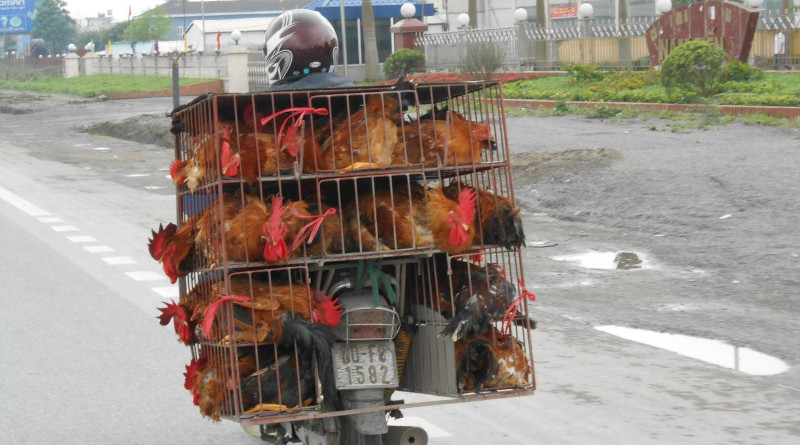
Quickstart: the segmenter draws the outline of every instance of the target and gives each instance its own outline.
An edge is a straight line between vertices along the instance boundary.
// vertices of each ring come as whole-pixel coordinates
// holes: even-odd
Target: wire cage
[[[172,115],[177,150],[169,172],[176,186],[178,222],[154,231],[149,251],[173,281],[180,280],[180,303],[188,328],[175,327],[184,342],[192,347],[193,360],[187,367],[186,384],[204,416],[253,424],[275,423],[486,398],[531,394],[535,386],[530,329],[534,326],[525,299],[520,248],[524,243],[521,219],[516,208],[500,85],[491,81],[444,84],[403,84],[323,91],[273,92],[203,97]],[[431,401],[346,409],[336,404],[337,396],[329,367],[333,345],[364,337],[394,341],[398,380],[388,387],[446,397]],[[335,327],[340,315],[348,328]],[[476,359],[494,356],[492,364]]]

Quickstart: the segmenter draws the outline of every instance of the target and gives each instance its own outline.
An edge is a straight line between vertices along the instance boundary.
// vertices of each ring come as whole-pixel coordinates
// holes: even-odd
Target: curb
[[[220,94],[224,92],[224,83],[222,79],[213,81],[183,86],[180,87],[180,96],[197,96],[208,93]],[[172,88],[159,90],[119,93],[107,93],[106,96],[108,100],[134,99],[158,97],[172,97]]]
[[[635,103],[623,102],[600,102],[566,101],[567,104],[591,109],[601,106],[620,108],[628,108],[646,112],[658,112],[662,111],[681,112],[702,112],[707,109],[708,105],[688,104]],[[800,107],[753,106],[737,105],[718,105],[717,107],[720,113],[735,116],[747,114],[765,114],[773,117],[784,118],[791,120],[800,118]],[[541,107],[554,108],[557,102],[552,100],[508,99],[503,100],[505,106],[536,108]]]

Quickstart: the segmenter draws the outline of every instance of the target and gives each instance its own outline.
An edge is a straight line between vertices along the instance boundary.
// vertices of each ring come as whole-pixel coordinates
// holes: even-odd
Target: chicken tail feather
[[[250,297],[240,296],[223,296],[212,304],[204,311],[203,316],[202,330],[203,334],[206,338],[210,338],[211,330],[215,319],[216,313],[221,305],[229,301],[245,302],[250,301]]]

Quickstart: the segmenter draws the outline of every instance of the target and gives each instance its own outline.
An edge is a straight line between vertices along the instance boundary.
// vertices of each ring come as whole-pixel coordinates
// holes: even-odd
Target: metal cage
[[[492,82],[379,86],[334,90],[215,95],[199,100],[174,114],[175,160],[169,171],[176,185],[178,226],[172,238],[182,237],[185,245],[175,242],[180,255],[164,266],[180,279],[181,304],[192,309],[196,341],[192,344],[193,366],[202,360],[202,371],[188,371],[200,385],[214,383],[217,393],[201,395],[202,414],[252,424],[265,424],[532,393],[535,387],[529,307],[522,304],[512,323],[503,323],[503,316],[522,290],[523,270],[519,239],[507,225],[497,225],[497,212],[514,212],[514,191],[500,85]],[[354,279],[364,267],[394,283],[379,296],[397,313],[389,336],[394,338],[401,390],[446,396],[434,401],[345,410],[327,404],[325,372],[316,356],[309,357],[301,344],[286,345],[275,328],[274,320],[289,316],[312,320],[316,291],[335,294],[343,279]],[[435,199],[455,207],[463,196],[473,196],[475,217],[463,223],[475,231],[461,251],[443,253],[433,222],[448,219],[447,208],[430,204]],[[502,289],[481,332],[443,335],[450,321],[458,318],[473,294],[495,294]],[[497,371],[484,370],[470,359],[479,348],[514,364]]]

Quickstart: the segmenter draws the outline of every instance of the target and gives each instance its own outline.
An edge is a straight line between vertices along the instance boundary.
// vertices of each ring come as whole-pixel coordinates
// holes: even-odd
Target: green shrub
[[[572,83],[579,83],[597,81],[603,80],[608,75],[608,71],[603,68],[602,66],[594,64],[566,64],[563,69],[569,73]]]
[[[482,42],[469,45],[467,52],[462,65],[462,73],[470,76],[477,80],[491,80],[496,73],[504,66],[505,54],[502,48],[492,42]]]
[[[387,79],[394,79],[400,77],[404,77],[412,73],[417,71],[425,66],[425,57],[423,53],[408,49],[400,49],[389,56],[384,63],[383,70]]]
[[[710,97],[718,92],[723,72],[723,64],[728,57],[723,49],[712,42],[695,40],[683,44],[674,49],[665,59],[661,68],[661,82],[668,90],[668,95],[673,96],[673,90],[680,90],[679,96],[687,96],[683,92],[696,93],[703,97]]]
[[[760,69],[749,65],[738,60],[734,60],[727,63],[724,67],[722,78],[723,81],[728,81],[743,82],[762,79],[764,78],[764,72]]]

